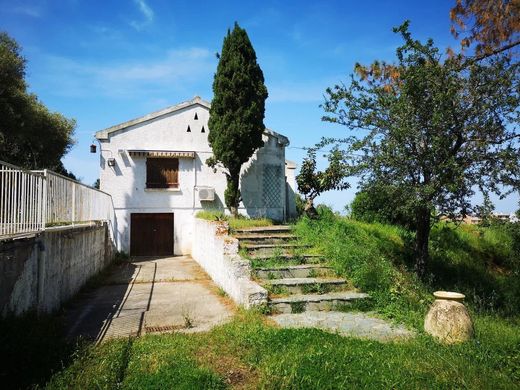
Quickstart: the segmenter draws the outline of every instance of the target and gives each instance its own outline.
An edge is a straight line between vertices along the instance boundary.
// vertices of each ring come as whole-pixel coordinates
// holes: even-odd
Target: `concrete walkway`
[[[345,336],[356,337],[381,341],[393,341],[410,339],[415,336],[414,332],[401,325],[394,325],[384,320],[377,318],[365,313],[357,312],[352,313],[346,312],[325,312],[327,311],[313,312],[309,312],[311,311],[297,314],[284,314],[276,315],[271,317],[276,323],[282,327],[291,328],[316,328]]]
[[[229,299],[217,295],[217,287],[191,257],[187,256],[141,259],[116,266],[101,282],[99,286],[80,295],[66,310],[66,319],[69,337],[83,336],[99,342],[112,337],[138,336],[148,333],[180,331],[185,332],[194,332],[208,330],[217,324],[225,322],[232,314],[233,306]]]

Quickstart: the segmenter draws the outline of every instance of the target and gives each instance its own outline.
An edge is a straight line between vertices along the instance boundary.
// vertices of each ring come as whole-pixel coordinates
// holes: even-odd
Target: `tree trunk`
[[[305,205],[304,210],[305,214],[310,218],[312,219],[316,219],[318,218],[318,214],[313,204],[313,200],[312,198],[308,198]]]
[[[227,187],[224,194],[225,200],[226,205],[233,216],[236,217],[238,216],[238,209],[240,201],[239,179],[240,177],[240,167],[236,168],[232,169],[229,169],[229,174],[227,177]]]
[[[415,246],[415,255],[416,261],[415,266],[415,270],[419,277],[425,277],[426,268],[429,258],[429,236],[431,227],[430,223],[431,215],[429,208],[420,208],[416,214],[416,220],[417,226]]]

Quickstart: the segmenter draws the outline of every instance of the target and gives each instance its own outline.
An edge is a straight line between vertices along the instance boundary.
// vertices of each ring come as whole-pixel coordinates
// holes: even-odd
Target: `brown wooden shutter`
[[[178,187],[178,158],[147,158],[147,169],[146,188],[174,188]]]

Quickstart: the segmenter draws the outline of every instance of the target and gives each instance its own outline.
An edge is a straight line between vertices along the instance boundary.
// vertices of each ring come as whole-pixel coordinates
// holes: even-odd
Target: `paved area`
[[[373,317],[365,313],[331,312],[324,311],[318,312],[313,312],[312,311],[296,314],[284,314],[276,315],[271,317],[279,326],[290,328],[317,328],[346,336],[350,336],[376,340],[381,341],[390,341],[407,339],[414,336],[414,333],[403,326],[395,326],[381,319]]]
[[[217,288],[196,262],[189,255],[164,258],[149,258],[122,264],[115,267],[101,282],[99,286],[80,295],[66,310],[66,319],[69,337],[83,336],[99,342],[109,338],[135,336],[147,333],[180,331],[185,332],[205,331],[218,324],[226,321],[232,314],[233,308],[230,301],[216,294]]]

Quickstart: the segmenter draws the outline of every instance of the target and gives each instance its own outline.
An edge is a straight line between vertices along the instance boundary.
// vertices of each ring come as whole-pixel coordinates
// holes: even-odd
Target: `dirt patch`
[[[199,364],[203,365],[215,371],[224,379],[225,383],[235,389],[244,389],[257,388],[258,381],[259,379],[258,374],[254,368],[239,359],[238,357],[228,354],[224,351],[217,352],[209,348],[202,348],[197,352],[195,356]]]

